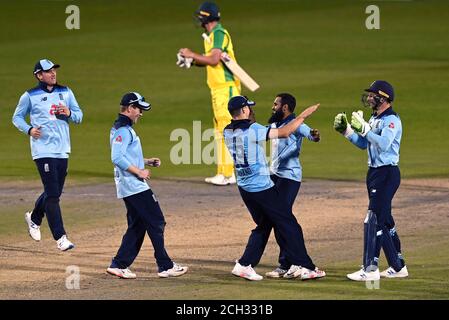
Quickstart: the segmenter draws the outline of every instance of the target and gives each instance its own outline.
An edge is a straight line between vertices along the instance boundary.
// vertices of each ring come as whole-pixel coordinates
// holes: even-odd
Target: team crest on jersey
[[[115,143],[122,143],[122,138],[120,135],[115,139]]]
[[[395,127],[393,122],[392,121],[389,125],[389,128],[394,129],[394,127]]]
[[[59,93],[59,96],[60,100],[64,100],[63,94],[61,93]]]

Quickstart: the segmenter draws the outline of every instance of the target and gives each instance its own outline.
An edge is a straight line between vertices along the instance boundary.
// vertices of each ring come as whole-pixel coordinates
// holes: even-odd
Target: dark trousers
[[[173,267],[173,263],[165,249],[164,242],[164,231],[166,223],[162,212],[158,202],[155,196],[151,190],[146,191],[127,197],[123,199],[127,209],[127,216],[128,228],[122,239],[122,242],[117,254],[112,261],[111,267],[124,269],[128,267],[133,263],[141,248],[146,233],[148,233],[154,249],[154,256],[160,273]]]
[[[274,228],[278,231],[276,239],[281,249],[285,254],[287,260],[292,264],[302,266],[314,270],[315,266],[307,253],[301,229],[296,219],[292,213],[288,208],[284,200],[279,194],[275,187],[259,192],[248,192],[239,187],[240,194],[252,217],[257,226],[252,231],[243,255],[239,260],[239,263],[245,266],[250,265],[255,266],[259,263],[270,235],[272,229]]]
[[[400,169],[396,166],[384,166],[377,168],[369,168],[367,175],[366,181],[369,198],[369,209],[376,215],[377,221],[377,231],[375,255],[376,262],[379,259],[381,247],[383,248],[389,264],[399,270],[404,264],[401,254],[401,246],[400,241],[395,229],[395,223],[391,211],[393,198],[400,184]],[[398,257],[400,261],[397,261]]]
[[[284,200],[289,210],[292,212],[293,205],[298,194],[301,184],[301,182],[289,179],[279,177],[275,175],[271,175],[271,179],[274,183],[280,195]],[[279,267],[285,270],[288,270],[292,264],[288,260],[285,255],[285,253],[281,248],[279,255]],[[274,229],[274,234],[277,239],[278,233],[277,229]],[[298,224],[300,228],[300,232],[302,235],[302,230],[300,225]]]
[[[47,216],[48,223],[54,239],[57,240],[67,233],[64,229],[61,211],[59,204],[60,197],[62,193],[67,173],[68,163],[68,159],[48,158],[35,159],[36,165],[41,177],[44,188],[44,192],[39,197],[36,201],[31,217],[32,221],[37,225],[41,225],[43,217]]]

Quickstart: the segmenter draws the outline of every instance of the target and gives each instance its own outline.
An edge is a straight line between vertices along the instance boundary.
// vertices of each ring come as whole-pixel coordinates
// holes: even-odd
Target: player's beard
[[[268,123],[270,123],[270,124],[282,121],[284,117],[284,115],[281,109],[278,110],[272,114],[270,118],[268,119]]]

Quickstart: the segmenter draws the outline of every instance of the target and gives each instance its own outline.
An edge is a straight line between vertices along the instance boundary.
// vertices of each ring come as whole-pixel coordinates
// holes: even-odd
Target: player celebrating
[[[69,128],[69,122],[78,123],[82,121],[83,114],[77,102],[73,93],[68,87],[62,86],[57,83],[57,74],[56,69],[61,66],[43,58],[35,64],[33,75],[39,80],[38,86],[25,92],[20,98],[13,117],[13,124],[22,132],[30,136],[30,140],[32,157],[35,162],[44,186],[44,192],[38,197],[33,211],[25,213],[25,218],[30,236],[37,241],[41,240],[40,226],[45,213],[53,236],[57,243],[57,248],[64,251],[74,248],[73,243],[68,240],[64,228],[59,202],[67,173],[69,155],[71,151]],[[31,125],[27,123],[25,119],[29,114]]]
[[[158,268],[158,276],[164,278],[181,276],[187,272],[188,267],[178,265],[172,261],[165,250],[164,237],[165,220],[157,199],[146,182],[150,177],[150,170],[144,169],[145,165],[156,167],[161,165],[160,159],[156,158],[144,159],[140,139],[132,127],[142,115],[143,111],[149,111],[151,106],[138,92],[129,92],[123,96],[120,105],[120,113],[110,132],[111,156],[114,166],[115,180],[118,198],[122,198],[125,203],[127,210],[128,229],[123,237],[121,245],[109,268],[107,268],[107,273],[126,279],[134,279],[137,275],[128,269],[137,256],[144,241],[145,233],[148,233],[154,248],[154,254]]]
[[[366,181],[369,200],[369,206],[364,225],[364,242],[363,265],[361,270],[347,275],[349,279],[357,281],[373,281],[378,280],[382,277],[391,278],[402,278],[408,276],[408,271],[401,253],[401,246],[391,211],[392,200],[400,184],[399,154],[402,132],[402,124],[400,118],[392,109],[392,103],[394,99],[394,91],[392,85],[385,81],[379,80],[373,82],[362,97],[364,105],[372,108],[373,113],[368,123],[364,120],[362,111],[353,112],[350,127],[344,113],[340,113],[335,117],[334,128],[360,149],[368,149],[368,170]],[[379,274],[378,263],[381,247],[383,248],[389,265],[388,269]]]
[[[228,106],[229,111],[233,118],[231,123],[225,128],[224,135],[226,144],[234,160],[236,171],[238,188],[244,202],[257,226],[251,233],[243,256],[237,262],[231,274],[251,280],[262,280],[262,276],[258,275],[253,268],[259,263],[272,229],[276,229],[277,235],[276,239],[287,259],[291,264],[290,268],[284,278],[295,278],[299,277],[304,280],[324,277],[326,273],[315,267],[305,248],[304,241],[299,225],[284,199],[280,197],[270,177],[268,166],[263,148],[260,144],[268,139],[286,138],[296,131],[303,121],[317,109],[318,105],[309,107],[289,123],[281,128],[268,128],[250,120],[251,108],[255,103],[242,96],[237,96],[230,99]]]
[[[271,177],[281,197],[283,197],[288,207],[289,211],[291,211],[301,185],[302,174],[302,170],[299,158],[303,138],[316,142],[320,141],[320,132],[316,129],[311,129],[307,124],[303,123],[290,135],[284,139],[271,139],[271,150],[272,156],[270,169]],[[272,108],[273,113],[268,121],[273,129],[284,127],[296,117],[294,112],[296,105],[296,101],[295,97],[287,93],[279,93],[275,99]],[[292,264],[286,258],[285,253],[281,250],[279,257],[279,267],[265,275],[268,277],[275,278],[283,277],[288,271]],[[301,226],[299,225],[301,235],[302,233]],[[277,231],[275,228],[275,236],[277,236]]]
[[[206,178],[205,181],[215,185],[225,185],[237,183],[234,174],[232,161],[226,148],[223,139],[223,130],[226,125],[230,123],[231,117],[227,109],[227,104],[230,98],[240,94],[241,90],[240,82],[223,64],[220,59],[223,52],[228,54],[235,61],[232,41],[228,31],[224,29],[220,22],[220,14],[218,6],[214,3],[208,2],[204,2],[195,13],[197,19],[206,32],[204,41],[205,55],[196,53],[187,48],[180,49],[178,56],[178,64],[182,67],[189,67],[192,62],[198,66],[206,66],[207,74],[207,83],[211,91],[212,105],[214,116],[215,139],[217,166],[217,174],[213,177]]]

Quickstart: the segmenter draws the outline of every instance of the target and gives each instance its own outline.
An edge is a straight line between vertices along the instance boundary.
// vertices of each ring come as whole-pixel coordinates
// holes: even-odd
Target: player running
[[[71,151],[69,127],[70,122],[78,124],[82,121],[83,114],[70,88],[57,84],[57,70],[61,66],[43,58],[35,64],[33,74],[39,82],[38,86],[27,91],[21,96],[12,119],[14,125],[22,132],[30,136],[31,153],[41,177],[44,188],[44,192],[39,196],[32,211],[26,212],[25,217],[30,235],[36,242],[41,240],[40,225],[45,214],[54,239],[57,241],[57,248],[64,252],[74,248],[74,244],[67,239],[66,232],[64,228],[59,202],[63,189],[67,172],[69,155]],[[27,123],[26,118],[29,114],[31,124]]]

